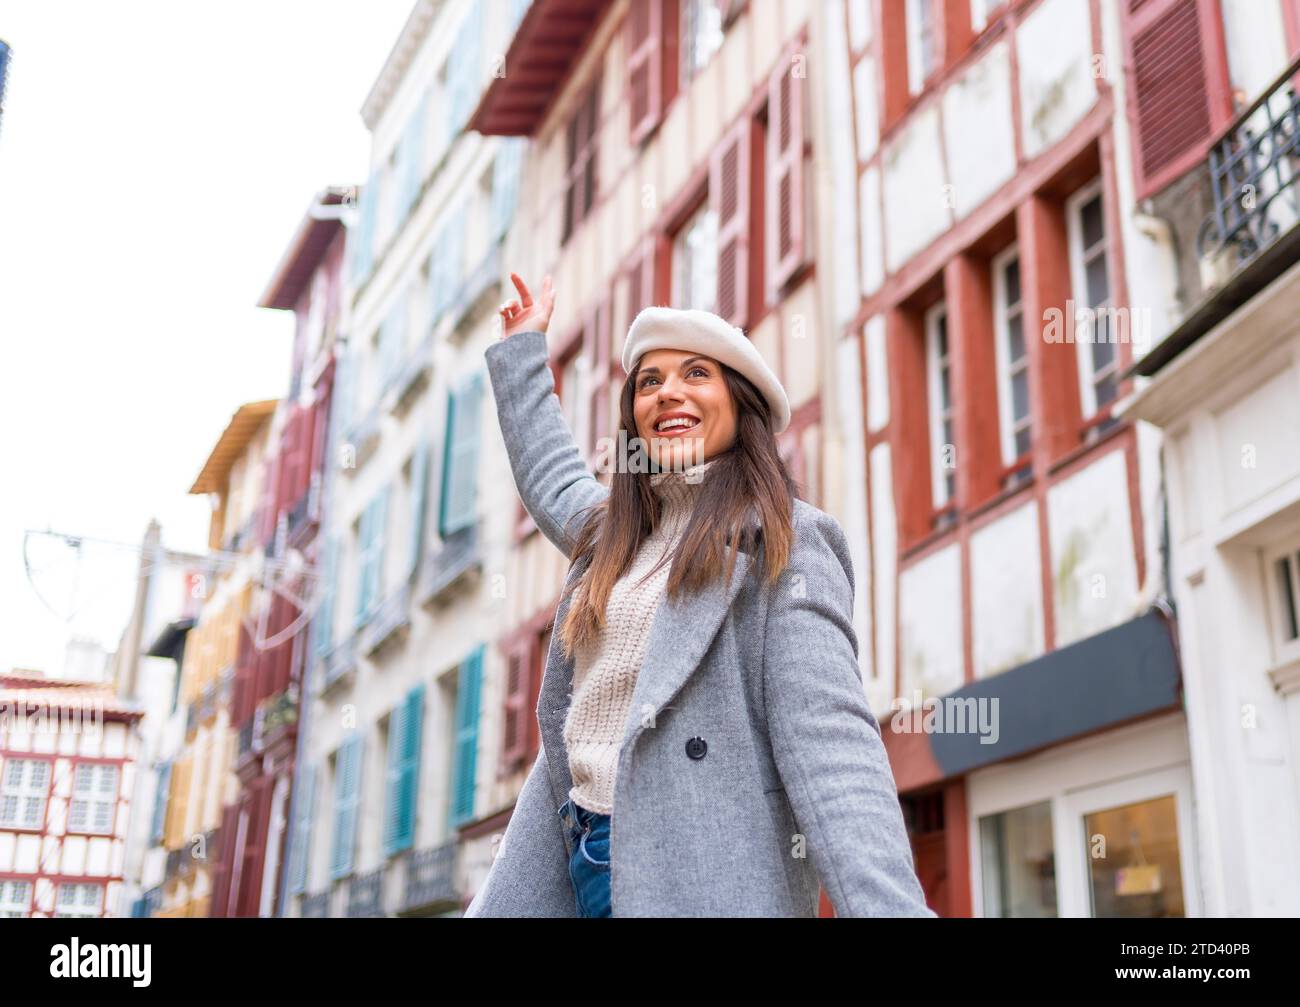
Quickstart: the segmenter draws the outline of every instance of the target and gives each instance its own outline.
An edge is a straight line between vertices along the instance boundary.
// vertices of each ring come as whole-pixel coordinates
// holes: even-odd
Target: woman
[[[511,274],[520,298],[501,307],[504,334],[485,352],[500,423],[519,493],[541,532],[571,560],[557,612],[536,710],[543,740],[484,883],[466,911],[467,916],[816,916],[820,884],[839,916],[927,916],[889,763],[861,683],[853,621],[853,573],[845,537],[835,519],[798,498],[774,439],[791,418],[786,393],[745,334],[710,312],[650,307],[633,320],[624,346],[619,441],[609,488],[590,473],[561,413],[544,338],[555,301],[549,276],[536,300],[520,276]]]

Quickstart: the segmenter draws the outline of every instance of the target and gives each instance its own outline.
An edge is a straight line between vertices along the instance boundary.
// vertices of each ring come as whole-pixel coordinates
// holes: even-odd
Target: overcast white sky
[[[134,555],[87,547],[74,607],[71,550],[40,551],[40,585],[70,622],[49,612],[29,585],[21,553],[25,529],[48,529],[117,541],[138,542],[151,515],[161,521],[166,546],[200,551],[206,545],[207,502],[186,492],[233,411],[245,401],[282,396],[287,388],[291,327],[288,315],[254,307],[312,196],[320,187],[364,180],[369,140],[358,112],[414,0],[229,0],[220,4],[137,0],[0,0],[0,34],[15,50],[0,134],[0,500],[0,665],[60,670],[69,634],[97,636],[112,650],[129,609]]]

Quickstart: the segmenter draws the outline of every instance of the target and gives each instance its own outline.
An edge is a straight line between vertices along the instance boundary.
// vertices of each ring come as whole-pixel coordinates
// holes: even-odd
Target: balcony
[[[465,320],[474,316],[482,303],[489,298],[494,299],[501,286],[501,252],[499,243],[493,243],[477,265],[462,282],[452,301],[447,313],[452,317],[452,333],[464,331]]]
[[[1300,187],[1295,184],[1300,162],[1300,98],[1292,81],[1300,72],[1300,59],[1296,59],[1251,105],[1244,109],[1210,148],[1206,162],[1179,182],[1158,193],[1143,210],[1170,226],[1170,245],[1185,250],[1178,262],[1180,284],[1187,293],[1178,307],[1184,314],[1172,332],[1145,354],[1123,375],[1152,375],[1266,287],[1300,257]]]
[[[407,913],[444,904],[459,904],[460,896],[454,886],[454,869],[458,844],[453,840],[438,846],[415,851],[407,860],[406,882],[403,897],[403,912]]]
[[[405,360],[396,371],[387,386],[383,397],[389,412],[399,416],[404,415],[420,391],[427,387],[432,370],[434,352],[431,332],[421,343],[410,352]]]
[[[301,918],[331,918],[331,894],[329,890],[303,897],[301,903]]]
[[[347,902],[346,917],[351,918],[371,918],[384,917],[383,904],[383,885],[386,868],[381,868],[367,874],[355,876],[347,882]]]
[[[355,634],[330,650],[323,660],[324,669],[319,694],[324,694],[340,682],[350,679],[355,673],[357,662],[357,640]]]
[[[443,537],[440,548],[426,556],[419,573],[417,595],[421,604],[444,603],[454,596],[453,588],[469,582],[473,573],[481,573],[482,563],[478,522]]]
[[[373,612],[362,631],[364,653],[368,656],[372,656],[385,646],[402,638],[410,625],[409,611],[410,599],[410,585],[403,584],[399,589],[391,593]]]

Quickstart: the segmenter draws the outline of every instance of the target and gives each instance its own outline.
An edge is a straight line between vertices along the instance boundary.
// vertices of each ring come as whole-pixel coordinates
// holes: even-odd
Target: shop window
[[[1181,864],[1174,796],[1170,795],[1084,815],[1085,840],[1087,844],[1091,914],[1094,918],[1181,918],[1185,916]]]
[[[1050,800],[1040,803],[982,817],[979,822],[981,853],[981,870],[984,916],[990,918],[1053,918],[1058,916],[1055,851]]]

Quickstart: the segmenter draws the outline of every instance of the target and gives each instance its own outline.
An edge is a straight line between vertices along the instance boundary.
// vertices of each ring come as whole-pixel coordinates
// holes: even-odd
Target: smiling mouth
[[[689,432],[699,425],[700,421],[696,418],[680,417],[673,417],[656,424],[654,428],[655,432],[658,436],[668,438],[681,436]]]

